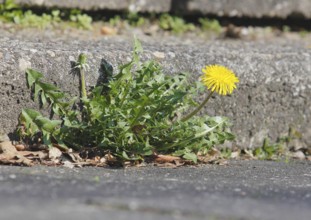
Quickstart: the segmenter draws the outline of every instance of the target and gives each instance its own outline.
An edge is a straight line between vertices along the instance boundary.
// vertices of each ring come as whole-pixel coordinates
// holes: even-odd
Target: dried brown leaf
[[[67,160],[65,161],[62,162],[62,163],[64,167],[71,168],[71,169],[75,167],[76,165],[71,162],[72,161]]]
[[[107,161],[108,160],[104,157],[102,157],[101,159],[100,157],[99,163],[106,163]]]
[[[109,153],[108,152],[105,156],[105,157],[108,163],[109,162],[117,162],[117,158],[111,154]]]
[[[60,165],[59,160],[58,162],[56,161],[52,161],[45,160],[41,161],[42,166],[43,165],[50,166],[56,166]]]
[[[217,155],[211,155],[207,154],[203,156],[198,156],[198,161],[199,161],[203,163],[210,163],[218,159],[220,157]]]
[[[156,163],[155,166],[163,168],[177,168],[178,166],[176,164],[168,162],[164,162],[166,163]]]
[[[16,144],[15,147],[17,151],[22,151],[26,150],[26,146],[22,144]]]
[[[220,156],[221,154],[221,153],[218,149],[214,148],[211,148],[208,152],[209,155],[212,156]]]
[[[158,163],[171,163],[175,161],[181,160],[181,158],[179,157],[168,155],[156,155],[156,157],[154,161]]]
[[[19,151],[19,155],[20,154],[30,159],[42,159],[40,160],[48,158],[48,153],[43,151]]]
[[[238,151],[234,151],[236,152],[232,152],[230,156],[230,158],[235,159],[239,157],[240,156],[240,152]]]
[[[142,162],[140,163],[136,163],[132,166],[137,167],[146,167],[147,166],[146,162]]]
[[[51,147],[48,152],[48,158],[53,161],[57,160],[62,156],[62,152],[57,148],[55,147]]]
[[[1,152],[3,157],[5,154],[5,156],[8,160],[14,158],[18,153],[14,145],[12,145],[11,141],[5,141],[0,143],[0,154]]]
[[[296,151],[298,152],[293,152],[292,155],[293,158],[302,160],[305,159],[306,159],[306,155],[301,151]]]
[[[179,160],[175,160],[174,162],[177,167],[183,166],[186,162],[184,161]],[[191,162],[192,164],[192,161]]]
[[[103,26],[100,31],[101,31],[101,34],[104,35],[116,35],[117,33],[117,29],[107,26]]]
[[[241,157],[246,160],[251,160],[256,158],[254,156],[252,150],[243,149],[241,153]]]
[[[122,162],[124,163],[122,164],[124,168],[127,168],[133,166],[133,164],[129,161],[124,161],[126,162]]]
[[[83,162],[73,163],[76,165],[81,167],[82,166],[91,166],[102,167],[106,167],[107,165],[107,163],[98,163],[91,159],[88,159]]]
[[[9,141],[5,141],[0,143],[0,163],[9,164],[24,165],[28,166],[32,166],[33,164],[33,162],[25,157],[17,151],[14,145]]]
[[[71,160],[71,162],[77,163],[80,162],[85,161],[80,157],[79,153],[71,151],[73,150],[71,149],[70,148],[68,152],[63,153],[63,157],[64,156]]]
[[[219,159],[211,162],[213,163],[211,164],[216,164],[221,166],[228,165],[228,160],[224,159]]]

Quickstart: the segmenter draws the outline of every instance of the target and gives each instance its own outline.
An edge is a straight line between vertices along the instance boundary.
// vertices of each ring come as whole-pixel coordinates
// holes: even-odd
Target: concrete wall
[[[173,12],[177,12],[183,15],[194,14],[212,14],[220,16],[240,17],[244,16],[257,18],[268,17],[286,18],[290,16],[299,17],[303,17],[311,19],[311,0],[135,0],[66,0],[15,0],[15,2],[25,6],[29,6],[53,8],[57,7],[66,8],[79,8],[85,10],[106,10],[129,11],[151,12],[155,12],[159,13],[172,11]],[[5,0],[0,0],[1,3]]]

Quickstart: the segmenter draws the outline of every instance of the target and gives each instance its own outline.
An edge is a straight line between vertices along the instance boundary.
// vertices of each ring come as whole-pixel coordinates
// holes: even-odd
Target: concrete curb
[[[294,128],[301,132],[303,138],[298,144],[311,146],[311,108],[310,104],[311,90],[311,51],[302,45],[290,44],[276,44],[268,45],[264,43],[249,43],[225,41],[226,42],[217,41],[201,45],[197,43],[187,44],[178,43],[172,44],[166,44],[158,42],[143,42],[144,52],[143,59],[157,59],[163,66],[166,73],[171,74],[182,71],[192,72],[194,81],[201,75],[202,66],[209,64],[220,64],[231,68],[240,78],[238,89],[231,97],[225,97],[215,96],[204,111],[210,115],[222,115],[230,117],[233,121],[233,130],[237,137],[237,145],[243,147],[252,147],[261,145],[264,139],[268,137],[274,139],[287,134],[289,128]],[[85,52],[88,56],[91,68],[96,71],[87,75],[88,85],[94,85],[98,76],[97,71],[101,57],[116,66],[130,59],[131,51],[131,41],[117,37],[96,42],[71,41],[55,42],[44,42],[22,41],[6,38],[0,38],[0,129],[7,133],[13,131],[17,123],[18,116],[22,108],[29,107],[37,107],[30,100],[30,94],[25,81],[25,69],[31,67],[44,73],[47,81],[53,82],[67,91],[77,91],[78,79],[74,79],[67,73],[70,69],[70,61],[75,60],[81,51]],[[161,57],[154,52],[162,52]]]
[[[69,0],[65,1],[61,0],[15,0],[15,2],[23,6],[54,8],[56,7],[61,8],[78,8],[84,10],[107,10],[126,11],[149,12],[163,13],[164,12],[177,12],[182,15],[197,14],[202,15],[211,14],[220,16],[239,17],[250,17],[254,18],[271,17],[279,18],[296,17],[302,17],[311,19],[311,2],[308,0],[269,0],[264,1],[260,0],[216,0],[156,0],[158,1],[150,0],[141,0],[137,1],[129,0],[110,0],[106,1],[98,0]],[[0,0],[1,3],[5,0]]]

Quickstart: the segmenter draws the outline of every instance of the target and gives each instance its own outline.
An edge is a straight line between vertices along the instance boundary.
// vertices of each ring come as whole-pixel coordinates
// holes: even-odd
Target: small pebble
[[[9,177],[11,179],[16,179],[16,175],[14,174],[10,174]]]
[[[165,54],[162,52],[157,51],[152,54],[157,58],[162,59],[164,59],[165,58]]]

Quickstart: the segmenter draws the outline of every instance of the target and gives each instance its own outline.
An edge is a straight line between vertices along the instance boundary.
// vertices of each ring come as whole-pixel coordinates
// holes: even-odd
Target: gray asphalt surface
[[[60,167],[20,167],[0,166],[0,219],[22,219],[26,220],[41,219],[85,219],[158,219],[234,219],[292,219],[309,220],[311,216],[311,163],[299,161],[290,162],[248,161],[230,161],[228,166],[207,165],[196,167],[183,167],[176,169],[149,167],[121,169],[97,168],[92,167],[71,169]]]

